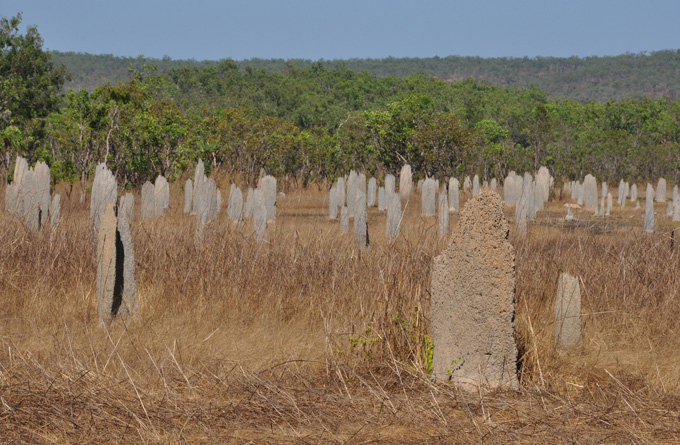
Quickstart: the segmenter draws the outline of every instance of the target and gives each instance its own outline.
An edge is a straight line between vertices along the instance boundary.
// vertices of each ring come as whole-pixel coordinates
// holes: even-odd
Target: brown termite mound
[[[514,337],[515,293],[515,269],[514,250],[508,239],[508,223],[504,216],[502,199],[493,191],[483,190],[474,198],[467,202],[461,211],[457,226],[450,237],[448,247],[434,260],[431,285],[432,293],[431,321],[434,346],[433,366],[435,378],[440,381],[450,381],[459,386],[469,389],[479,387],[517,387],[517,350]]]

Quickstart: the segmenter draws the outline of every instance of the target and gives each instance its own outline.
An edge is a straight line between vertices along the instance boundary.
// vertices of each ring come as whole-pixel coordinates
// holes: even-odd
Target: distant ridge
[[[329,68],[345,67],[352,70],[365,71],[380,77],[392,75],[402,77],[422,72],[445,80],[456,80],[472,78],[503,86],[527,87],[534,84],[552,97],[570,98],[582,101],[648,97],[666,97],[672,99],[680,99],[680,50],[665,50],[648,53],[605,56],[559,58],[555,57],[520,58],[492,58],[449,56],[445,57],[326,60],[319,61]],[[53,56],[56,63],[65,65],[73,77],[66,87],[76,89],[93,89],[108,82],[115,83],[126,80],[129,76],[128,67],[139,70],[145,65],[155,65],[161,73],[184,66],[205,66],[216,65],[219,61],[174,60],[168,58],[156,59],[139,56],[135,58],[53,51]],[[288,63],[304,67],[312,65],[316,61],[299,59],[288,60],[278,59],[251,59],[236,62],[241,68],[252,67],[278,71],[283,70]]]

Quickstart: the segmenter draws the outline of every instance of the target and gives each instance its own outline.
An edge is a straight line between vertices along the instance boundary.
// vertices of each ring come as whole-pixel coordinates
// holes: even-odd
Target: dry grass
[[[428,284],[431,260],[445,245],[436,235],[435,219],[420,219],[417,199],[410,202],[400,239],[389,245],[384,240],[384,214],[369,212],[371,248],[363,252],[326,217],[325,194],[314,190],[293,191],[280,203],[276,228],[271,228],[269,244],[257,246],[249,223],[234,226],[223,217],[208,229],[203,245],[194,244],[194,219],[180,214],[180,190],[174,190],[173,207],[165,219],[148,223],[134,222],[133,233],[143,317],[129,326],[116,321],[106,330],[96,318],[94,242],[88,227],[86,208],[66,199],[61,227],[32,235],[5,213],[0,216],[0,439],[5,442],[353,442],[574,442],[680,442],[680,336],[678,331],[680,259],[669,243],[672,226],[662,217],[656,235],[640,235],[641,210],[619,210],[607,221],[585,218],[579,226],[562,226],[562,204],[553,202],[524,240],[511,236],[517,251],[517,341],[521,354],[521,391],[468,394],[442,384],[433,385],[425,371],[429,304]],[[585,340],[581,349],[562,353],[553,347],[553,302],[559,271],[568,271],[582,279]]]

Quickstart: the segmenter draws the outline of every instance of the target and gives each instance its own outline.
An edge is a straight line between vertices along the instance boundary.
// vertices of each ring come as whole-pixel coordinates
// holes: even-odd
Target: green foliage
[[[58,106],[59,94],[66,77],[64,68],[55,66],[51,60],[51,54],[42,50],[43,41],[35,27],[29,26],[24,35],[19,32],[22,16],[18,15],[10,18],[0,17],[0,145],[0,152],[3,156],[5,170],[9,168],[9,153],[17,153],[30,152],[36,149],[36,142],[44,137],[42,119]]]
[[[497,144],[506,139],[509,135],[509,131],[503,128],[501,124],[491,119],[484,119],[476,123],[474,128],[480,132],[484,139],[487,144]]]
[[[452,360],[452,361],[447,369],[447,375],[450,379],[451,378],[454,372],[461,368],[464,363],[464,357],[460,357],[457,359]]]
[[[373,346],[377,344],[383,340],[378,336],[370,336],[372,330],[370,327],[366,329],[365,335],[361,335],[357,337],[349,336],[348,339],[353,349],[359,349],[362,354],[368,359],[372,359],[371,358],[373,351]]]
[[[451,56],[446,57],[331,60],[316,62],[308,60],[254,59],[239,61],[206,61],[116,57],[112,55],[97,55],[63,52],[52,52],[55,61],[66,66],[73,75],[73,80],[67,86],[71,88],[92,90],[105,83],[115,83],[129,80],[128,68],[139,70],[145,65],[152,64],[158,66],[159,72],[164,73],[184,67],[200,69],[213,67],[225,63],[230,63],[235,71],[260,70],[279,73],[288,73],[291,67],[323,69],[331,71],[339,68],[380,78],[393,76],[403,78],[419,72],[436,78],[452,81],[469,78],[511,88],[527,88],[534,85],[552,98],[569,98],[581,101],[652,97],[680,98],[680,50],[666,50],[657,52],[612,56],[578,58],[580,57],[492,58]],[[347,92],[356,105],[354,109],[361,109],[363,88],[348,87]]]
[[[9,124],[21,124],[35,117],[43,117],[56,107],[58,100],[58,93],[65,79],[65,71],[63,67],[57,67],[52,63],[50,53],[43,51],[42,46],[43,42],[35,26],[29,26],[25,34],[19,34],[19,27],[22,18],[20,14],[12,18],[0,17],[0,120],[0,125],[5,126]]]
[[[377,74],[350,69],[362,66],[379,71],[379,64],[367,61],[329,62],[226,61],[179,64],[170,60],[125,59],[125,82],[56,95],[64,76],[41,50],[42,41],[33,27],[23,37],[16,32],[21,17],[2,19],[3,55],[0,70],[20,63],[12,54],[20,49],[27,52],[29,78],[5,76],[0,94],[0,153],[7,173],[16,154],[27,155],[31,162],[42,158],[52,166],[56,180],[88,179],[97,162],[106,161],[124,185],[135,186],[162,174],[172,179],[180,176],[202,158],[209,173],[214,167],[240,176],[253,185],[261,170],[302,184],[336,178],[355,168],[380,178],[386,172],[396,173],[404,162],[412,164],[416,177],[433,176],[443,179],[477,173],[485,180],[548,165],[559,180],[594,174],[601,180],[648,179],[664,176],[677,183],[680,164],[680,101],[648,98],[582,102],[568,99],[553,99],[533,84],[523,89],[501,87],[470,79],[450,83],[427,74],[411,74],[416,59],[386,59],[381,66],[402,68]],[[605,59],[613,65],[642,64],[647,60],[663,60],[673,66],[677,55],[672,52],[647,56]],[[547,70],[544,58],[523,61],[503,60],[515,68],[538,65]],[[425,60],[422,71],[435,71],[454,60],[449,59]],[[601,64],[603,60],[550,60],[555,67],[562,63],[575,67],[587,62]],[[121,61],[109,56],[96,56],[105,71]],[[92,59],[59,52],[55,57],[74,62]],[[482,60],[464,59],[471,66],[478,66]],[[497,71],[502,64],[487,60]]]
[[[425,76],[382,79],[344,69],[330,70],[320,66],[305,69],[289,65],[287,74],[251,69],[241,72],[233,62],[203,69],[186,67],[169,75],[157,74],[151,69],[135,73],[128,83],[101,86],[93,92],[66,93],[62,110],[49,115],[46,140],[55,159],[68,159],[79,176],[87,175],[104,158],[124,182],[135,186],[161,173],[175,178],[201,158],[209,169],[216,167],[240,175],[253,184],[261,169],[305,183],[345,175],[351,168],[364,170],[376,176],[397,171],[405,161],[412,165],[417,176],[431,175],[441,178],[477,173],[484,178],[502,178],[511,170],[522,172],[547,164],[558,178],[578,178],[590,172],[605,180],[648,178],[664,175],[673,179],[680,159],[680,107],[677,101],[653,99],[579,103],[571,100],[549,100],[539,89],[508,90],[472,81],[449,83]]]

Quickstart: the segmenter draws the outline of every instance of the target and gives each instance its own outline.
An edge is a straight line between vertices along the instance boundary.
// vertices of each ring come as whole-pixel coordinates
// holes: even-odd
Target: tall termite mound
[[[518,383],[516,374],[517,350],[514,337],[515,291],[515,269],[514,250],[508,239],[508,224],[503,212],[503,202],[495,192],[486,189],[480,191],[476,197],[468,201],[461,211],[457,226],[450,237],[449,245],[434,261],[431,284],[432,292],[431,323],[434,346],[434,375],[439,380],[450,380],[456,384],[495,387],[502,386],[517,387]]]

